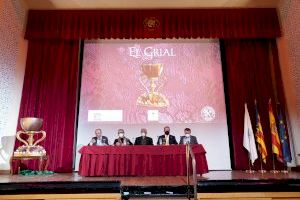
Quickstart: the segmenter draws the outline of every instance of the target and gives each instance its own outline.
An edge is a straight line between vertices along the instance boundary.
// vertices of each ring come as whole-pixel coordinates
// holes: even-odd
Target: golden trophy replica
[[[148,89],[145,85],[141,82],[146,89],[148,91],[138,97],[137,102],[138,105],[153,107],[165,107],[169,106],[169,102],[167,98],[162,94],[157,91],[154,90],[156,90],[156,86],[155,81],[158,81],[159,77],[160,77],[163,70],[163,65],[158,63],[156,64],[143,64],[141,69],[142,69],[143,76],[144,74],[150,82],[150,92]]]
[[[24,144],[16,149],[13,156],[16,157],[20,157],[41,156],[46,156],[46,152],[44,148],[42,146],[38,145],[37,144],[44,140],[46,136],[46,132],[41,130],[41,128],[43,124],[43,120],[39,118],[21,118],[20,123],[23,130],[17,132],[16,137],[16,138]],[[34,140],[34,136],[38,134],[42,134],[41,138],[35,141]],[[24,136],[24,135],[28,135],[27,136],[26,140],[20,136]]]

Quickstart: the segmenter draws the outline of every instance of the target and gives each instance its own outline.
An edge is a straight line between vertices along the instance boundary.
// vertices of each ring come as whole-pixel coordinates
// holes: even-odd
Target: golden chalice
[[[41,128],[43,124],[43,120],[39,118],[33,118],[29,117],[27,118],[21,118],[20,123],[23,130],[17,132],[16,137],[19,141],[20,141],[25,144],[19,147],[18,147],[14,153],[14,156],[41,156],[46,155],[46,151],[45,150],[42,146],[38,145],[37,144],[44,140],[46,136],[46,132],[42,130],[41,129]],[[34,140],[34,136],[42,133],[42,137],[35,141]]]
[[[162,94],[157,91],[156,90],[156,86],[157,86],[155,82],[157,82],[163,70],[163,65],[158,63],[156,64],[143,64],[141,70],[142,68],[142,75],[145,75],[150,82],[150,90],[146,87],[144,83],[142,83],[146,88],[147,92],[138,97],[137,102],[138,105],[153,107],[165,107],[169,106],[169,102],[167,98]]]

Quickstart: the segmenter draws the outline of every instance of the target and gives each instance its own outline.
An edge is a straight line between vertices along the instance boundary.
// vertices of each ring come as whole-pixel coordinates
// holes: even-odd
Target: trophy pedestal
[[[40,161],[40,165],[39,170],[45,169],[47,166],[48,161],[48,157],[45,150],[43,146],[37,145],[37,144],[44,140],[46,137],[46,132],[42,130],[41,129],[43,122],[43,120],[39,118],[28,117],[26,118],[22,118],[20,122],[21,126],[23,130],[18,131],[16,135],[16,138],[21,142],[25,144],[23,145],[18,147],[14,152],[10,162],[11,168],[11,174],[13,171],[12,167],[12,163],[15,159],[16,160],[20,162],[23,160],[32,160],[37,159]],[[43,135],[38,139],[35,141],[35,136],[39,135],[39,134]],[[43,163],[46,159],[47,162],[45,168],[42,168]]]
[[[40,171],[44,171],[47,170],[49,162],[49,159],[47,155],[45,154],[46,155],[38,156],[17,156],[13,155],[10,159],[10,174],[13,175],[14,173],[13,162],[15,161],[17,162],[17,166],[16,166],[18,175],[20,172],[20,164],[25,160],[38,160],[39,162],[38,170]]]

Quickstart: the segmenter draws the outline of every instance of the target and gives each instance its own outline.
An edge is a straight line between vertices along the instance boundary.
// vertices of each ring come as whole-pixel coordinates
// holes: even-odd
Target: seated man
[[[131,141],[127,138],[125,137],[124,133],[125,133],[123,129],[119,129],[118,132],[118,137],[116,140],[115,138],[114,145],[119,146],[133,145]]]
[[[153,141],[152,138],[146,136],[147,134],[147,129],[143,128],[141,130],[141,136],[136,138],[134,145],[153,145]]]
[[[170,128],[171,127],[167,126],[165,127],[164,128],[164,135],[159,136],[157,143],[157,145],[165,145],[178,144],[175,137],[176,136],[170,135]]]
[[[89,144],[89,145],[94,146],[110,145],[108,143],[108,138],[106,136],[102,136],[102,130],[99,128],[95,130],[95,137],[92,138]]]
[[[181,136],[180,139],[180,144],[188,144],[186,143],[193,144],[198,144],[197,139],[196,137],[191,135],[191,129],[189,128],[185,128],[184,130],[185,136]]]

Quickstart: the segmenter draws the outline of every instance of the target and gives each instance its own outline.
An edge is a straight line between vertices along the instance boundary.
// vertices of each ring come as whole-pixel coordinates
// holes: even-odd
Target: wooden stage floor
[[[159,185],[166,186],[171,186],[186,185],[186,176],[167,176],[145,177],[82,177],[75,172],[73,173],[56,173],[52,175],[34,176],[11,175],[5,174],[0,175],[0,183],[19,183],[42,182],[96,182],[115,181],[119,181],[121,184],[121,186],[155,186]],[[290,172],[286,174],[282,173],[275,174],[268,172],[263,174],[256,172],[252,174],[249,174],[243,171],[210,171],[210,172],[201,176],[199,175],[197,176],[198,182],[209,181],[227,181],[246,180],[255,181],[262,180],[260,181],[269,180],[300,180],[300,172]]]
[[[57,173],[52,175],[36,176],[8,175],[0,175],[0,194],[33,194],[32,192],[41,194],[45,193],[49,194],[54,193],[58,194],[91,193],[120,193],[124,199],[128,199],[128,195],[131,197],[139,197],[149,193],[157,195],[170,194],[180,196],[185,196],[187,192],[187,188],[192,188],[192,186],[187,187],[186,178],[187,177],[183,176],[135,177],[83,177],[75,173]],[[197,192],[200,193],[249,192],[296,192],[300,191],[300,172],[291,172],[287,174],[282,173],[274,174],[268,172],[264,174],[256,173],[251,174],[241,171],[211,171],[208,173],[197,177]]]

